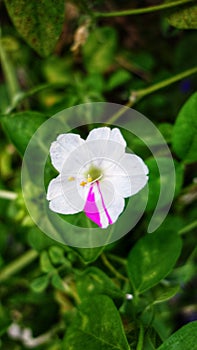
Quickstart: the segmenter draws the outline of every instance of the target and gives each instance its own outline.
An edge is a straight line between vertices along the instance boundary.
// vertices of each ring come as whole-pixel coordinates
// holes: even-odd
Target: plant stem
[[[4,190],[0,190],[0,198],[11,200],[15,200],[17,198],[17,194],[15,192]]]
[[[105,254],[103,252],[101,255],[101,258],[105,266],[119,279],[126,281],[128,281],[128,278],[124,276],[115,269],[113,265],[109,262]]]
[[[140,328],[138,341],[136,350],[143,350],[144,335],[144,328],[142,324],[140,324]]]
[[[62,281],[63,283],[64,290],[66,294],[72,298],[76,303],[76,304],[80,304],[81,302],[81,300],[76,290],[74,289],[76,288],[71,288],[71,286],[67,283],[65,282],[67,281]]]
[[[179,6],[195,1],[193,0],[177,0],[173,1],[165,3],[158,5],[142,8],[132,9],[120,11],[110,12],[106,13],[96,12],[94,13],[94,17],[98,18],[101,17],[114,17],[119,16],[136,15],[149,13],[159,11],[164,10],[178,6]]]
[[[130,97],[131,101],[133,96],[134,99],[134,97],[138,99],[138,100],[146,95],[150,94],[156,91],[166,87],[172,84],[189,76],[193,74],[197,73],[197,67],[194,67],[178,74],[170,78],[168,78],[147,88],[136,91],[131,93],[131,99]]]
[[[197,220],[193,222],[184,227],[180,230],[178,231],[178,235],[179,234],[181,235],[186,233],[192,230],[197,227]]]
[[[21,256],[16,259],[9,264],[0,271],[0,282],[2,282],[4,281],[24,268],[32,262],[37,258],[39,254],[37,251],[33,250],[29,250]]]
[[[136,91],[131,91],[130,97],[129,100],[126,105],[122,108],[109,119],[108,119],[106,123],[111,124],[112,124],[123,114],[127,111],[129,107],[131,107],[137,103],[140,99],[152,93],[168,86],[187,77],[196,73],[197,73],[197,67],[192,67],[194,68],[189,69],[174,76],[166,79],[158,83],[156,83],[146,88]]]
[[[19,85],[15,74],[15,70],[7,54],[6,55],[6,51],[3,47],[2,43],[0,41],[0,58],[2,66],[3,74],[4,72],[5,79],[7,83],[9,96],[10,98],[11,104],[12,106],[15,97],[19,91]]]
[[[112,254],[110,254],[112,253],[108,254],[108,258],[114,261],[119,263],[124,266],[128,263],[127,262],[126,259],[120,257]]]
[[[44,90],[52,88],[61,88],[65,85],[56,83],[58,84],[45,83],[47,84],[42,84],[33,88],[28,91],[24,92],[19,92],[16,94],[15,95],[12,101],[12,104],[6,109],[5,114],[9,114],[10,113],[16,108],[18,104],[27,98],[32,96]]]

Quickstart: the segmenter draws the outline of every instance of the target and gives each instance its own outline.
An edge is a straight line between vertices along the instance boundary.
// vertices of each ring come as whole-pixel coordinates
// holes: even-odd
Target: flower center
[[[92,165],[89,169],[85,174],[85,176],[87,179],[87,180],[91,178],[91,181],[90,180],[87,182],[91,182],[97,180],[97,179],[101,178],[102,174],[101,170],[98,168]]]
[[[82,186],[84,186],[88,184],[88,183],[92,183],[96,181],[99,181],[102,177],[103,175],[101,169],[98,169],[100,168],[93,166],[95,165],[91,165],[88,171],[86,171],[84,175],[85,179],[86,180],[84,180],[79,184]]]

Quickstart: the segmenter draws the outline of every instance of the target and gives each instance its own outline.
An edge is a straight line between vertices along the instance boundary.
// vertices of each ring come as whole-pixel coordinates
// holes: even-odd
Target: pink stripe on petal
[[[99,182],[97,182],[98,191],[99,191],[101,197],[102,205],[108,220],[109,224],[113,224],[113,222],[109,214],[105,205],[104,201],[100,187]]]
[[[95,195],[93,191],[93,185],[92,185],[89,190],[87,198],[84,209],[85,214],[88,218],[94,222],[100,227],[102,227],[102,224],[101,224],[99,211],[96,205],[95,199]]]

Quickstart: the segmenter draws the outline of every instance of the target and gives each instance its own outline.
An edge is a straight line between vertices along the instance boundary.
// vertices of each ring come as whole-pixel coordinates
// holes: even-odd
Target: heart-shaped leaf
[[[17,30],[21,35],[27,42],[36,52],[42,56],[48,56],[54,49],[56,43],[61,33],[63,23],[64,19],[64,12],[65,0],[54,1],[56,0],[33,0],[29,1],[21,0],[4,0],[9,14]]]
[[[128,258],[128,272],[131,283],[136,293],[141,293],[151,288],[162,280],[171,271],[177,260],[179,256],[181,249],[181,240],[179,236],[173,232],[162,231],[151,234],[148,234],[138,241],[137,243],[131,251]]]
[[[192,322],[186,325],[181,328],[167,339],[157,350],[191,350],[191,349],[195,350],[196,348],[196,344],[197,324],[197,320],[196,322]]]
[[[67,330],[63,345],[63,350],[80,350],[84,349],[93,350],[130,350],[130,348],[126,338],[121,320],[118,312],[114,304],[110,298],[101,294],[100,296],[91,297],[87,300],[80,304],[79,310],[76,315],[76,316],[71,325]]]
[[[186,102],[181,109],[176,120],[173,130],[172,143],[173,149],[176,154],[186,163],[191,163],[197,161],[197,120],[196,116],[197,106],[197,93],[194,93]]]
[[[189,4],[186,6],[182,7],[177,10],[173,11],[168,17],[168,20],[171,25],[179,29],[197,29],[197,5],[193,4]]]

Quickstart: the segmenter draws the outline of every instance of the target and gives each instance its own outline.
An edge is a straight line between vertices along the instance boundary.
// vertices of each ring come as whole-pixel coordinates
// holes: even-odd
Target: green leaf
[[[57,289],[62,291],[65,292],[65,288],[63,284],[63,282],[61,278],[58,274],[59,273],[55,273],[52,277],[51,282],[53,286]]]
[[[180,9],[173,11],[168,17],[169,24],[179,29],[197,29],[197,5],[193,4],[188,4],[187,6],[179,8]]]
[[[4,223],[0,222],[0,233],[1,231],[0,238],[0,254],[3,254],[7,246],[8,234],[6,225]],[[5,210],[5,206],[3,206],[4,211]],[[1,202],[0,200],[0,204],[1,206]]]
[[[81,257],[85,264],[86,263],[90,263],[94,261],[99,257],[102,252],[104,248],[105,247],[85,248],[75,248],[74,246],[73,250],[77,252],[77,254]]]
[[[101,294],[103,294],[107,295],[113,299],[120,307],[120,305],[123,300],[123,296],[124,296],[123,292],[119,289],[105,273],[96,267],[88,267],[81,275],[77,275],[76,279],[77,285],[77,289],[78,293],[82,300],[87,297],[90,296]]]
[[[47,252],[45,251],[44,250],[41,254],[40,259],[40,263],[42,272],[43,272],[47,273],[52,271],[53,269],[54,271],[54,268],[51,263]]]
[[[196,66],[196,58],[194,54],[193,53],[193,48],[197,46],[197,38],[196,31],[193,31],[189,33],[184,33],[187,35],[183,35],[182,39],[176,45],[173,57],[174,62],[176,62],[176,71],[182,71]],[[196,78],[195,75],[194,76],[186,79],[179,85],[183,87],[186,83],[188,87],[188,92],[189,92]],[[182,95],[181,98],[182,100]]]
[[[165,139],[166,142],[171,142],[172,135],[172,131],[173,127],[172,124],[168,123],[160,123],[159,125],[158,123],[158,128],[159,130],[162,134]]]
[[[15,146],[21,155],[25,152],[27,146],[31,138],[39,126],[45,121],[46,121],[46,117],[42,114],[37,112],[31,111],[25,111],[27,112],[22,112],[10,115],[4,116],[1,121],[4,129],[6,133],[11,141]]]
[[[34,249],[38,251],[41,251],[48,248],[50,246],[54,244],[54,240],[53,240],[50,238],[40,230],[36,227],[33,227],[29,230],[28,235],[28,242],[30,246]]]
[[[193,349],[193,350],[197,349],[196,344],[197,325],[197,321],[193,322],[191,322],[181,328],[167,339],[157,350],[189,350]]]
[[[79,306],[79,310],[73,322],[66,333],[63,345],[63,350],[80,350],[84,349],[93,350],[130,350],[119,314],[115,306],[110,298],[106,296],[97,296],[95,297],[91,297]]]
[[[120,70],[115,71],[110,77],[107,83],[107,90],[110,91],[126,83],[132,79],[132,75],[127,70],[123,69],[118,69]]]
[[[42,67],[43,73],[47,81],[52,84],[64,84],[64,86],[69,85],[70,85],[72,77],[72,58],[69,56],[68,58],[64,57],[63,61],[62,58],[53,55],[48,58],[48,59],[43,61],[43,63]]]
[[[156,233],[148,234],[139,240],[132,250],[130,252],[128,259],[128,272],[129,278],[134,289],[138,293],[142,293],[151,288],[158,283],[169,274],[176,262],[180,254],[181,250],[182,242],[179,236],[172,232],[160,231],[162,232],[157,231]]]
[[[176,120],[173,130],[172,141],[172,146],[175,153],[186,163],[191,163],[197,161],[197,120],[196,116],[197,104],[197,93],[194,93],[186,102],[181,109]]]
[[[189,261],[189,262],[173,270],[169,277],[170,277],[170,281],[171,280],[175,283],[185,284],[192,280],[196,274],[196,266],[194,262]]]
[[[65,252],[63,248],[58,246],[53,246],[51,247],[50,247],[49,251],[49,255],[53,264],[60,264],[65,262],[64,252]]]
[[[93,73],[97,72],[98,73],[102,73],[106,71],[113,62],[117,43],[116,31],[110,27],[104,27],[100,28],[95,28],[90,34],[83,48],[83,54],[85,66],[88,72]]]
[[[11,319],[9,313],[8,314],[6,307],[4,310],[3,305],[0,304],[0,337],[5,333],[6,333],[8,328],[11,323]]]
[[[0,113],[4,113],[4,111],[8,108],[9,104],[9,99],[8,92],[6,86],[6,84],[2,84],[1,82],[0,87],[0,98],[1,102],[0,109]],[[1,46],[2,44],[2,40],[3,40],[1,37]]]
[[[169,202],[169,191],[173,190],[168,185],[170,179],[169,174],[168,165],[169,163],[168,158],[164,157],[160,157],[159,160],[162,165],[163,170],[161,174],[159,172],[156,160],[155,158],[151,157],[152,158],[147,159],[146,163],[149,169],[149,181],[148,183],[149,187],[149,191],[148,202],[146,210],[154,210],[158,201],[160,192],[161,182],[164,188],[165,186],[165,191],[163,194],[163,207],[165,207]],[[176,175],[175,193],[175,197],[179,193],[182,186],[183,181],[184,169],[184,165],[179,163],[178,162],[174,160],[175,171]]]
[[[153,304],[159,304],[164,302],[170,299],[176,295],[180,290],[180,286],[178,285],[175,286],[165,287],[156,292],[158,293],[157,294],[153,302]]]
[[[35,292],[40,293],[44,291],[48,285],[49,281],[49,277],[48,275],[44,275],[40,277],[39,277],[34,280],[33,281],[31,284],[31,289]]]
[[[56,0],[39,0],[41,1],[33,0],[29,1],[21,0],[4,0],[9,14],[17,30],[21,35],[34,50],[39,54],[44,57],[49,55],[53,51],[57,41],[61,33],[62,28],[64,19],[64,12],[65,0],[54,1]]]
[[[143,350],[155,350],[155,346],[154,346],[150,335],[148,334],[146,334],[145,337],[144,342],[144,346]],[[155,333],[154,336],[156,336]]]

